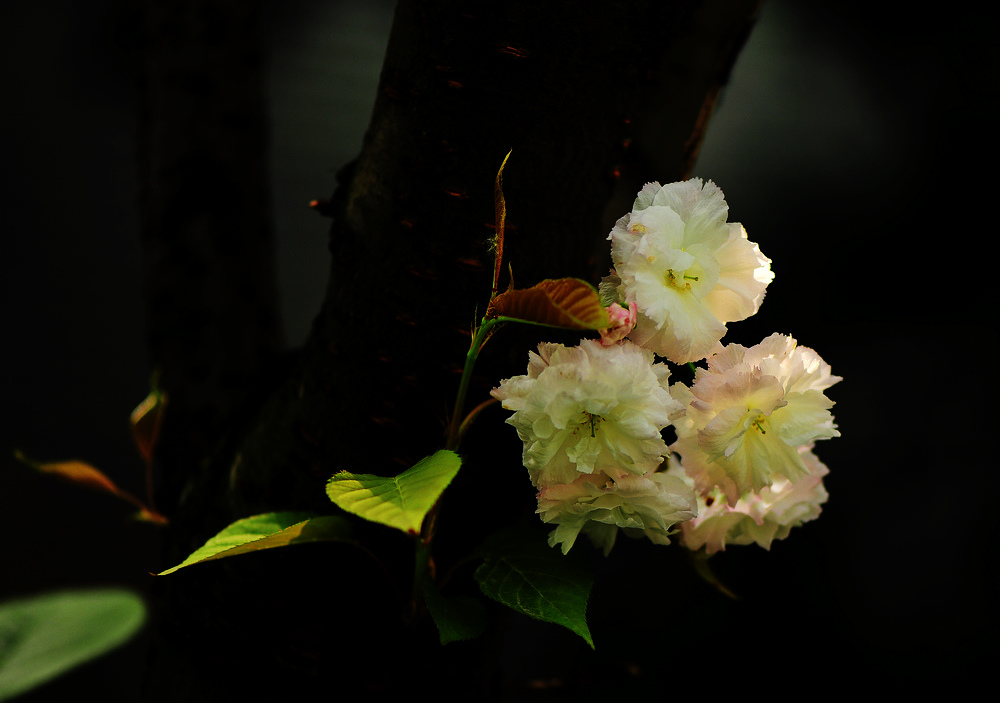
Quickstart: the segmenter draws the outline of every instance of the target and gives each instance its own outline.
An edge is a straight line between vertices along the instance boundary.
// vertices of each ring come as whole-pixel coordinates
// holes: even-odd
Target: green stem
[[[491,328],[500,320],[491,319],[482,321],[475,331],[466,359],[451,419],[450,419],[445,449],[456,451],[469,424],[482,409],[488,405],[489,401],[478,405],[463,422],[462,415],[474,365],[482,348],[489,336]],[[422,591],[424,578],[434,578],[431,572],[431,544],[434,535],[436,518],[440,500],[430,510],[424,520],[421,532],[415,539],[415,557],[410,616],[412,622],[416,622],[422,614],[423,595]]]
[[[483,320],[475,332],[474,337],[467,354],[458,391],[449,426],[448,435],[445,448],[454,451],[458,448],[463,434],[463,424],[462,419],[465,402],[472,374],[472,370],[478,357],[479,353],[489,336],[490,331],[493,326],[502,320],[495,318],[488,320]]]
[[[432,576],[428,573],[431,562],[430,544],[419,536],[414,539],[415,547],[414,572],[411,597],[411,606],[409,614],[410,624],[416,624],[423,614],[424,601],[422,592],[424,579]]]

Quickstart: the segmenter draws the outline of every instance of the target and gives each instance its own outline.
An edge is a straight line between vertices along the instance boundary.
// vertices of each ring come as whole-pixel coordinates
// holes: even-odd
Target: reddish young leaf
[[[120,488],[100,470],[84,462],[77,460],[41,463],[29,459],[20,452],[16,450],[15,457],[24,463],[42,472],[88,488],[113,495],[130,503],[140,509],[137,518],[141,520],[163,524],[167,522],[166,518],[150,508],[130,493]]]
[[[44,473],[52,474],[69,481],[97,490],[116,494],[120,493],[118,487],[103,472],[84,462],[77,460],[70,460],[58,462],[38,463],[31,461],[18,452],[16,455],[19,459]]]
[[[528,289],[507,291],[496,296],[491,302],[486,314],[486,319],[509,318],[525,322],[572,329],[589,329],[596,330],[608,327],[610,323],[606,310],[602,304],[596,290],[587,282],[576,278],[546,279]]]
[[[499,279],[502,263],[506,209],[502,188],[502,177],[503,169],[511,152],[508,152],[503,161],[496,177],[494,190],[495,200],[495,222],[496,230],[493,242],[493,247],[495,251],[494,273],[491,299],[497,296]]]
[[[166,398],[164,394],[154,388],[150,393],[133,411],[130,418],[130,423],[135,443],[147,466],[151,464],[153,451],[158,437],[162,415],[166,402]]]

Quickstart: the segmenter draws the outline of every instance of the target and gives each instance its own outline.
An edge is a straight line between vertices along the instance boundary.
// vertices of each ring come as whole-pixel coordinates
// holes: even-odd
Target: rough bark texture
[[[262,155],[252,4],[153,2],[151,8],[145,132],[151,345],[171,402],[157,459],[163,478],[160,505],[173,519],[165,561],[175,563],[232,520],[265,511],[299,509],[333,512],[322,485],[339,468],[392,475],[440,447],[474,318],[490,295],[494,175],[508,149],[513,151],[505,172],[508,220],[505,256],[520,287],[549,277],[579,276],[596,282],[608,267],[606,232],[645,180],[672,181],[687,174],[715,98],[757,11],[757,1],[552,3],[401,0],[397,10],[372,119],[361,155],[343,172],[331,202],[331,272],[326,299],[306,347],[285,363],[278,363]],[[360,533],[388,563],[398,589],[367,556],[339,545],[303,547],[197,567],[161,580],[157,647],[146,692],[148,700],[254,700],[273,690],[287,700],[317,684],[340,687],[348,675],[356,688],[366,691],[476,685],[491,695],[500,690],[496,665],[504,635],[438,651],[432,624],[402,628],[395,603],[406,590],[413,547],[402,535],[361,524]],[[462,450],[467,462],[442,508],[437,560],[445,567],[484,535],[484,520],[532,518],[532,498],[515,439],[496,415],[481,419]],[[484,352],[469,399],[478,403],[503,376],[522,373],[529,347],[542,338],[573,343],[574,337],[535,330],[508,330]]]

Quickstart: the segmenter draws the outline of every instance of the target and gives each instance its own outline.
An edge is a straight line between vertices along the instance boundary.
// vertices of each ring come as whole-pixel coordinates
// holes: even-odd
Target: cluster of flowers
[[[572,348],[545,342],[529,357],[528,374],[504,380],[492,393],[513,414],[508,420],[523,442],[523,462],[536,489],[540,519],[555,525],[548,542],[568,553],[581,531],[608,554],[619,531],[665,545],[677,531],[684,546],[713,553],[728,545],[757,543],[767,548],[796,526],[817,516],[827,496],[821,481],[827,470],[812,452],[814,440],[839,436],[824,390],[840,380],[813,350],[798,346],[790,336],[774,334],[753,347],[720,344],[728,323],[756,314],[772,276],[769,263],[739,224],[727,222],[728,207],[718,186],[696,179],[665,185],[649,183],[638,193],[632,212],[619,219],[610,234],[614,269],[600,287],[613,326]],[[706,360],[689,385],[668,382],[671,370],[656,355],[678,364]],[[677,439],[668,447],[661,433],[672,424]]]

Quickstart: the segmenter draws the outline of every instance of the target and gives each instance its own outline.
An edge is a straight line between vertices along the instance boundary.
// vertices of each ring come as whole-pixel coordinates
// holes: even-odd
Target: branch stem
[[[501,321],[498,317],[482,321],[480,325],[475,331],[466,359],[450,422],[445,448],[453,451],[457,450],[468,424],[481,407],[474,410],[464,422],[461,420],[474,365],[482,348],[489,336],[494,325]]]

